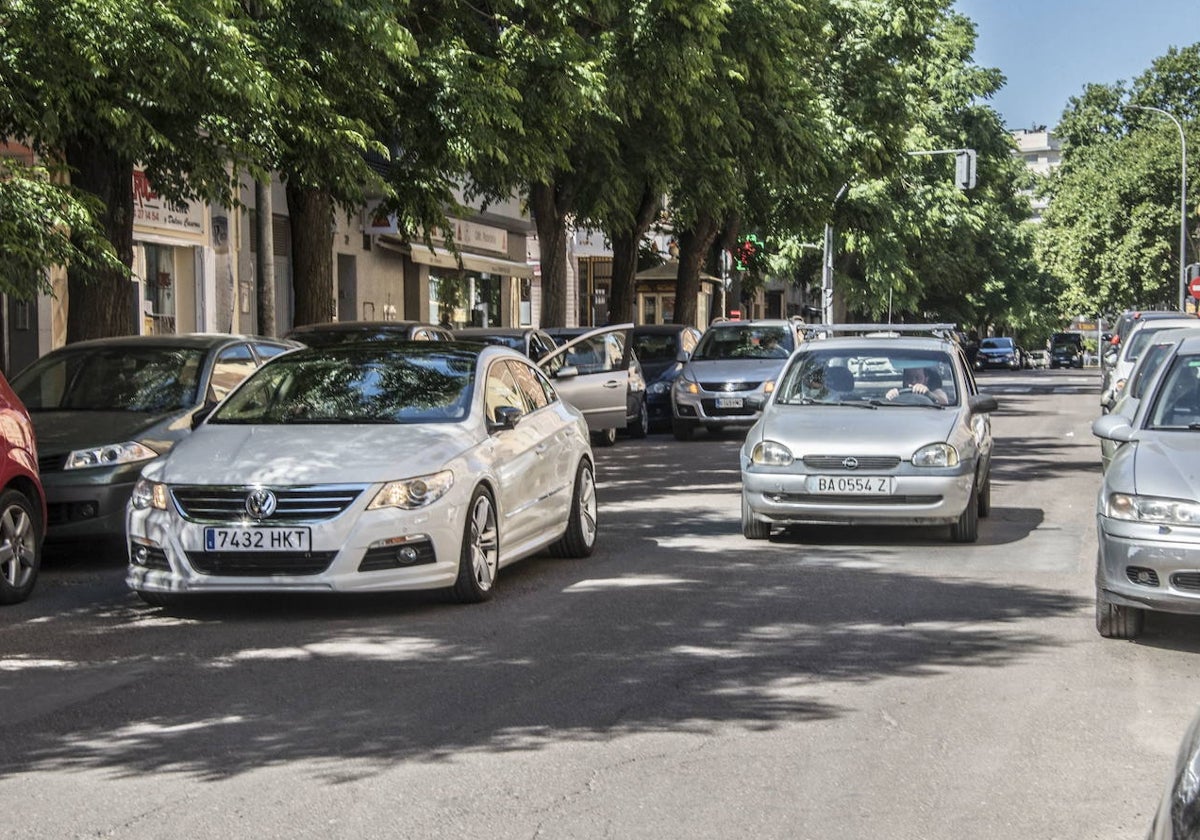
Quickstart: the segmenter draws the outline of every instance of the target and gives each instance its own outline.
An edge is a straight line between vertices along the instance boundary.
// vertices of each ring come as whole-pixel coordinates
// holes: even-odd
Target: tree
[[[233,191],[227,167],[257,164],[265,137],[256,128],[258,116],[271,108],[276,92],[263,72],[255,43],[243,32],[240,6],[230,0],[165,0],[153,3],[126,3],[119,0],[60,0],[52,3],[9,0],[0,15],[0,136],[26,142],[44,158],[63,160],[75,188],[98,199],[100,224],[123,269],[110,262],[72,262],[68,269],[68,341],[123,334],[131,327],[128,270],[132,263],[133,165],[142,164],[155,191],[173,201],[203,199],[228,203]]]

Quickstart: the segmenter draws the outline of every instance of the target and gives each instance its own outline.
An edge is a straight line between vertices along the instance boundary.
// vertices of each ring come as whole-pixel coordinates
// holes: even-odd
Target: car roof
[[[328,322],[296,326],[287,335],[304,334],[315,332],[340,332],[364,330],[389,331],[405,331],[414,326],[429,327],[437,327],[437,325],[426,322],[411,320],[375,320],[371,321],[346,321]]]
[[[680,332],[695,329],[692,325],[686,324],[645,324],[635,326],[634,331],[635,334],[676,334]]]
[[[148,347],[193,348],[205,350],[231,343],[262,342],[284,345],[295,344],[289,340],[250,335],[218,333],[185,333],[166,335],[133,335],[101,338],[75,342],[66,345],[58,350],[96,349],[127,347]]]
[[[848,349],[868,349],[877,348],[881,349],[926,350],[940,350],[949,353],[957,348],[957,344],[948,339],[931,336],[872,335],[870,336],[841,336],[811,339],[803,343],[800,350],[815,348]]]
[[[538,328],[528,327],[499,327],[495,328],[483,327],[472,327],[452,330],[454,336],[503,336],[520,337],[532,332],[539,332]]]

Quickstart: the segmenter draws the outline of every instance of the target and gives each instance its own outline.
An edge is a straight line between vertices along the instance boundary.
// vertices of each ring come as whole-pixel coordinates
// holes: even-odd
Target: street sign
[[[1193,298],[1200,300],[1200,277],[1196,277],[1191,280],[1188,286],[1189,292]]]

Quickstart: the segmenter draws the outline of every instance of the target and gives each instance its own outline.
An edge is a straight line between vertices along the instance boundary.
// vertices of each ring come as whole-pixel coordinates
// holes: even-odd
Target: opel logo
[[[250,516],[259,520],[270,517],[277,510],[277,499],[271,491],[263,488],[256,488],[247,495],[245,502],[245,509]]]
[[[847,457],[842,460],[841,465],[848,470],[853,470],[858,468],[859,464],[858,459],[854,457]]]

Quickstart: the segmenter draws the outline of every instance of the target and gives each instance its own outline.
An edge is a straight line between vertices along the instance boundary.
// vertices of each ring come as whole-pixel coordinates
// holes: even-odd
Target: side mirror
[[[207,402],[194,412],[191,418],[190,426],[193,431],[207,419],[217,406],[218,402]]]
[[[554,373],[554,379],[567,379],[577,377],[580,372],[578,367],[574,365],[565,365]]]
[[[1127,442],[1133,440],[1135,436],[1135,431],[1130,424],[1128,418],[1121,414],[1107,414],[1093,421],[1092,430],[1093,434],[1097,437],[1118,442]]]
[[[977,394],[969,397],[968,402],[968,407],[973,414],[988,413],[998,410],[998,402],[994,396],[987,394]]]
[[[676,361],[681,364],[685,364],[689,361],[691,357],[691,353],[685,350],[680,350],[677,354],[675,358]]]
[[[523,414],[520,409],[512,406],[500,406],[495,409],[495,418],[494,422],[489,422],[489,429],[493,431],[512,429],[516,427],[520,420]]]
[[[760,411],[766,406],[767,398],[761,395],[753,395],[745,398],[744,403],[745,407],[749,408],[756,411]]]

